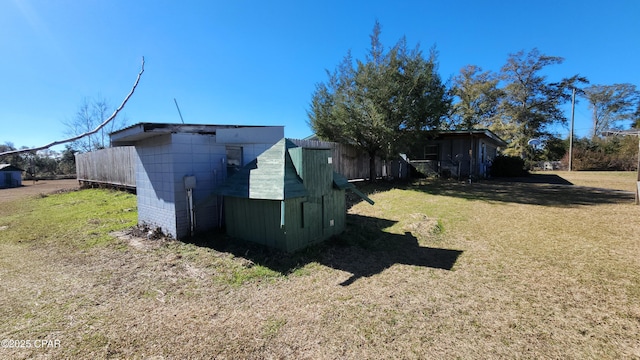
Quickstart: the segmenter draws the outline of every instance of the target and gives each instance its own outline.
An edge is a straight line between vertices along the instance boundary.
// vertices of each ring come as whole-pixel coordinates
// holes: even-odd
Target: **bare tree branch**
[[[36,151],[47,149],[53,146],[75,141],[83,137],[87,136],[92,135],[98,132],[118,115],[134,92],[144,71],[144,63],[145,65],[144,57],[142,57],[142,61],[141,68],[138,74],[134,84],[127,96],[124,99],[120,105],[113,113],[110,117],[109,117],[96,128],[88,132],[66,139],[58,141],[55,141],[46,145],[38,147],[26,149],[14,150],[0,153],[0,156]]]

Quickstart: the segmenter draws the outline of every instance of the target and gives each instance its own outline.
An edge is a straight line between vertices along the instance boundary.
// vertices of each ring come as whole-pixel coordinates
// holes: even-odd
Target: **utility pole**
[[[638,139],[638,147],[639,145],[638,154],[637,177],[636,188],[635,199],[635,203],[636,205],[640,205],[640,129],[636,134],[636,135]]]
[[[572,90],[572,97],[571,118],[570,132],[569,145],[569,161],[568,170],[572,172],[573,145],[574,129],[574,122],[575,104],[575,100],[576,90],[574,87]]]

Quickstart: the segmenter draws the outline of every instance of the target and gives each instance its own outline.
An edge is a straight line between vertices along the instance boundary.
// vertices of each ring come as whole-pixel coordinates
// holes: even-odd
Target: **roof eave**
[[[112,146],[120,146],[135,145],[136,142],[161,135],[176,133],[211,135],[215,135],[218,129],[251,128],[266,128],[272,126],[258,125],[232,125],[210,124],[188,124],[166,123],[148,123],[142,122],[117,131],[109,133],[111,140]]]
[[[507,143],[494,133],[488,129],[474,129],[470,130],[434,130],[432,133],[437,136],[454,136],[477,135],[482,135],[494,141],[498,146],[505,147],[508,145]]]

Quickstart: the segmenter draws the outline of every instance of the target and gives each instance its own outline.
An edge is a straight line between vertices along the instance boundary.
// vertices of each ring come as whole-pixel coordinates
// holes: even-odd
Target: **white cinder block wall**
[[[173,178],[172,144],[170,135],[155,137],[141,141],[136,147],[137,159],[136,184],[137,188],[138,220],[140,225],[148,225],[151,229],[160,228],[164,233],[176,235],[175,207],[175,196]]]
[[[215,197],[203,205],[202,203],[210,196],[214,189],[224,178],[226,171],[226,166],[223,161],[226,157],[226,146],[216,143],[215,135],[185,134],[172,134],[174,170],[173,178],[176,214],[176,238],[190,236],[190,218],[187,197],[187,191],[184,185],[184,177],[189,176],[196,176],[196,186],[192,193],[196,219],[196,229],[201,232],[218,226],[218,204]]]

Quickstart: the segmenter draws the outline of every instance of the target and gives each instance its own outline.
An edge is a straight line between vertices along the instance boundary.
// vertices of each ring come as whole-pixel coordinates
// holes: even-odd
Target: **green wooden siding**
[[[323,218],[323,234],[325,238],[331,237],[340,233],[345,229],[346,217],[346,208],[345,195],[343,190],[334,190],[323,197],[324,204],[323,209],[324,209]]]
[[[310,197],[320,197],[331,190],[333,178],[333,169],[332,164],[328,162],[331,157],[331,150],[325,149],[319,149],[301,148],[299,147],[290,149],[291,158],[298,173]]]
[[[308,243],[312,243],[318,240],[323,238],[322,220],[322,204],[315,202],[310,202],[308,201],[303,203],[303,207],[304,229],[304,239],[300,239]]]
[[[242,168],[222,185],[216,189],[216,193],[227,196],[257,199],[282,200],[306,195],[306,190],[297,174],[288,150],[296,145],[285,139],[283,139],[260,155],[253,161]]]
[[[260,155],[256,160],[256,168],[251,170],[249,184],[249,198],[258,199],[273,199],[284,200],[284,194],[285,161],[286,153],[286,149],[284,145],[279,142],[271,148]]]
[[[304,185],[296,171],[296,169],[290,155],[290,152],[287,152],[285,160],[284,187],[284,198],[287,199],[307,196],[307,190]]]
[[[239,238],[258,243],[263,245],[286,250],[286,242],[284,230],[280,225],[280,217],[281,205],[280,201],[246,199],[229,197],[225,199],[225,212],[227,232],[230,236]]]
[[[305,230],[303,227],[303,223],[302,218],[303,214],[302,207],[304,202],[304,198],[298,198],[294,199],[285,200],[285,229],[286,247],[280,247],[281,250],[292,252],[302,248],[307,245],[301,245],[301,239],[305,239]]]
[[[219,192],[225,196],[225,215],[228,235],[287,251],[292,252],[322,241],[343,231],[346,223],[345,196],[345,188],[353,186],[333,171],[331,160],[331,150],[299,148],[284,139],[262,154],[253,162],[228,179]]]
[[[301,198],[285,200],[284,205],[285,212],[284,216],[285,222],[284,228],[281,224],[281,201],[248,199],[229,197],[225,199],[225,215],[228,235],[257,243],[289,252],[296,251],[305,247],[325,240],[344,231],[346,220],[344,190],[333,190],[320,199],[320,202],[311,202]]]
[[[298,176],[302,179],[304,178],[304,170],[302,165],[303,161],[303,156],[302,152],[303,148],[299,147],[293,147],[295,148],[290,148],[289,151],[290,158]]]

